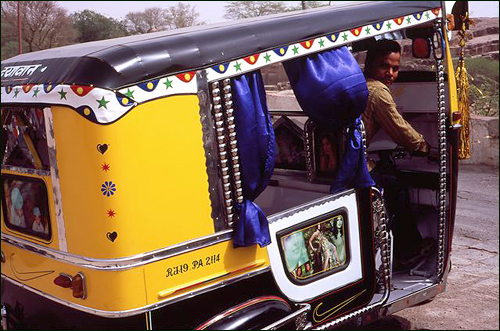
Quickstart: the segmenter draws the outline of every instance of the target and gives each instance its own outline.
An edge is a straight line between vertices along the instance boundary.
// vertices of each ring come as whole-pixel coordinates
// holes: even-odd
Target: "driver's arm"
[[[377,89],[372,97],[373,106],[373,115],[377,123],[384,129],[394,142],[410,151],[419,153],[427,154],[429,150],[429,147],[422,134],[418,133],[402,116],[397,110],[396,105],[388,88],[386,87],[381,89]]]

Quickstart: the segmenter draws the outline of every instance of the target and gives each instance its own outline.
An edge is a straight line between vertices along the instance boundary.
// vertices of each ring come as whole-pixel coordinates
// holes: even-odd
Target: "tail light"
[[[70,275],[64,274],[61,273],[59,276],[54,279],[54,284],[64,288],[71,288],[72,290],[73,297],[82,299],[86,299],[86,283],[85,276],[79,271],[75,276],[71,277]]]
[[[70,288],[72,283],[72,278],[70,275],[64,274],[60,274],[59,276],[54,279],[54,284],[64,288]]]
[[[73,296],[76,298],[86,299],[86,285],[85,278],[83,274],[79,272],[79,273],[72,278],[72,284]]]

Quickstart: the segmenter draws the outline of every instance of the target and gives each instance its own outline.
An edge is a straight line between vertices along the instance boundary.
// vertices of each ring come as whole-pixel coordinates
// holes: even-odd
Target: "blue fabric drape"
[[[305,113],[314,121],[317,126],[325,128],[333,132],[345,127],[349,127],[345,150],[339,168],[338,174],[331,188],[331,192],[335,193],[345,189],[366,187],[375,185],[367,170],[361,134],[361,121],[360,116],[366,107],[368,98],[368,91],[365,78],[357,62],[346,46],[336,49],[327,51],[306,57],[290,60],[283,64],[298,102]]]
[[[268,112],[263,81],[260,72],[256,71],[241,76],[233,80],[233,94],[234,112],[239,151],[239,156],[244,202],[237,206],[239,220],[233,238],[233,247],[247,246],[258,244],[263,247],[271,243],[267,218],[260,208],[253,202],[268,184],[274,169],[275,161],[275,138],[272,123]]]
[[[374,186],[376,185],[369,173],[367,167],[361,131],[361,117],[358,117],[355,121],[355,123],[349,126],[347,134],[343,157],[340,164],[337,176],[330,189],[330,193],[337,193],[349,188],[360,188]]]

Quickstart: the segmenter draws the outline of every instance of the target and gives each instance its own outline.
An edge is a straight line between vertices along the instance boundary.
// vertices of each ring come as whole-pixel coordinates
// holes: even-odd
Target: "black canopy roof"
[[[379,2],[367,2],[321,8],[315,10],[301,11],[238,21],[225,22],[221,24],[194,27],[73,45],[19,55],[1,62],[2,71],[4,67],[41,64],[47,70],[37,70],[32,76],[22,81],[2,77],[1,86],[35,83],[62,83],[94,86],[115,89],[153,78],[206,67],[296,42],[310,39],[333,32],[356,28],[360,26],[440,7],[441,1],[383,1]]]

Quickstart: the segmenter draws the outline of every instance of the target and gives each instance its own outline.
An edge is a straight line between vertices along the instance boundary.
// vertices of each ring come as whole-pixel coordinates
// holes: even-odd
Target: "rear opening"
[[[345,131],[330,132],[317,128],[308,118],[299,105],[290,86],[287,76],[281,65],[277,64],[263,69],[262,73],[266,87],[267,100],[273,123],[276,139],[276,165],[270,184],[262,194],[257,198],[256,202],[268,216],[282,212],[294,207],[328,195],[342,157],[345,135]],[[409,217],[414,217],[422,238],[429,238],[429,252],[406,266],[399,266],[393,269],[391,302],[412,292],[433,284],[432,278],[436,276],[437,252],[437,243],[439,239],[439,169],[437,160],[431,161],[425,156],[414,155],[398,146],[392,140],[384,131],[380,130],[373,139],[366,154],[375,161],[385,160],[391,163],[397,171],[398,180],[407,187],[410,201]],[[412,71],[412,67],[404,65],[397,81],[390,88],[401,115],[421,134],[434,150],[438,149],[438,114],[435,72],[428,65],[426,70]],[[362,55],[357,57],[360,63],[365,60]],[[403,57],[412,57],[405,53]]]

